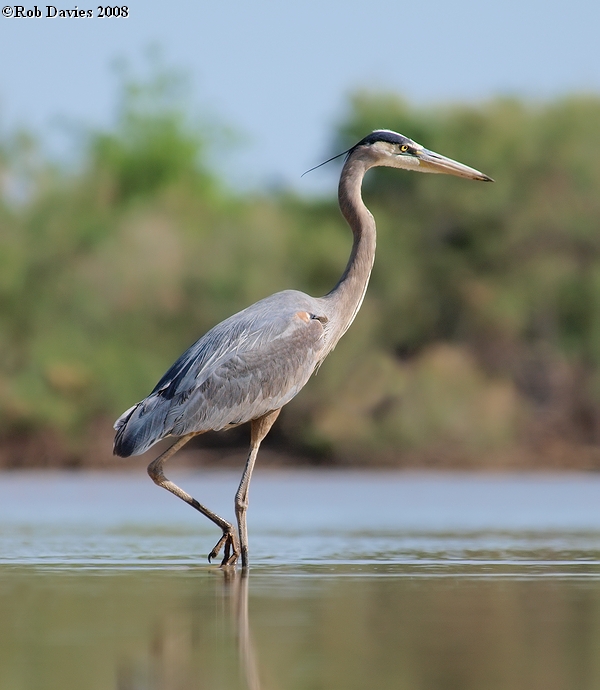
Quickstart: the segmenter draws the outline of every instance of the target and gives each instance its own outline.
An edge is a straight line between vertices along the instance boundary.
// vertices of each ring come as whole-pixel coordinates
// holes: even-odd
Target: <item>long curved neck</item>
[[[330,302],[334,323],[331,324],[332,338],[334,345],[350,326],[359,310],[365,295],[374,261],[376,244],[376,228],[374,219],[362,200],[361,191],[362,181],[366,172],[370,167],[364,159],[350,156],[344,167],[340,179],[338,194],[340,208],[354,235],[354,241],[350,257],[345,270],[337,285],[324,299]]]

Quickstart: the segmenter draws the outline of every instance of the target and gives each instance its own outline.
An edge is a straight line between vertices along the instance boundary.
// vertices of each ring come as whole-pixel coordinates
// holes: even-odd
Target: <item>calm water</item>
[[[149,480],[145,474],[0,474],[0,689],[188,689],[326,689],[393,688],[427,690],[539,690],[600,688],[600,478],[594,475],[502,476],[290,472],[262,473],[258,469],[251,488],[249,521],[252,568],[247,579],[206,564],[206,556],[220,535],[209,522]],[[237,473],[192,472],[172,475],[190,493],[225,516],[231,516]]]

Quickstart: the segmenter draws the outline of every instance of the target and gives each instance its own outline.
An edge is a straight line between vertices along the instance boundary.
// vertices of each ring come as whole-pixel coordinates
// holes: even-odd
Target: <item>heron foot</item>
[[[217,557],[223,547],[224,555],[220,565],[221,567],[235,565],[239,557],[240,553],[237,537],[232,527],[231,531],[224,531],[222,536],[217,543],[208,556],[209,563],[215,558]]]

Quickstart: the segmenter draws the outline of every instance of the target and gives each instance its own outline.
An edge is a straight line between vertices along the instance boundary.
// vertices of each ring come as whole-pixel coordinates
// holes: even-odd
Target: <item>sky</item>
[[[461,101],[478,102],[500,95],[514,95],[533,100],[547,100],[569,93],[600,92],[600,2],[594,0],[505,0],[496,3],[477,0],[368,0],[252,0],[207,3],[201,0],[128,0],[128,17],[98,18],[46,17],[46,5],[37,5],[43,17],[0,17],[0,131],[25,125],[51,142],[65,135],[65,124],[106,127],[115,121],[119,93],[114,61],[127,61],[133,74],[145,75],[148,47],[159,46],[164,64],[188,75],[190,111],[238,132],[234,145],[212,152],[217,165],[232,185],[241,188],[290,186],[301,193],[326,192],[332,185],[332,172],[322,169],[301,179],[300,174],[330,155],[333,129],[346,112],[348,94],[358,89],[394,91],[416,105]],[[98,5],[55,0],[57,10],[89,9],[97,16]]]

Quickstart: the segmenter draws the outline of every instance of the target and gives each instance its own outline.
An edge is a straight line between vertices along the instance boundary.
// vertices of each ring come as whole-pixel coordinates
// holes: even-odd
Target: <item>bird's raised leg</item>
[[[248,567],[248,543],[246,513],[248,505],[248,493],[250,480],[260,445],[280,413],[280,408],[251,421],[251,441],[249,454],[239,487],[235,497],[235,509],[238,526],[241,553],[242,567]]]
[[[223,535],[208,557],[209,563],[219,552],[224,545],[224,556],[221,565],[232,565],[236,563],[240,553],[237,536],[233,525],[228,522],[201,504],[195,499],[165,477],[163,470],[163,464],[176,452],[196,434],[192,433],[182,437],[150,464],[147,469],[149,475],[155,483],[171,492],[200,512],[222,529]]]

